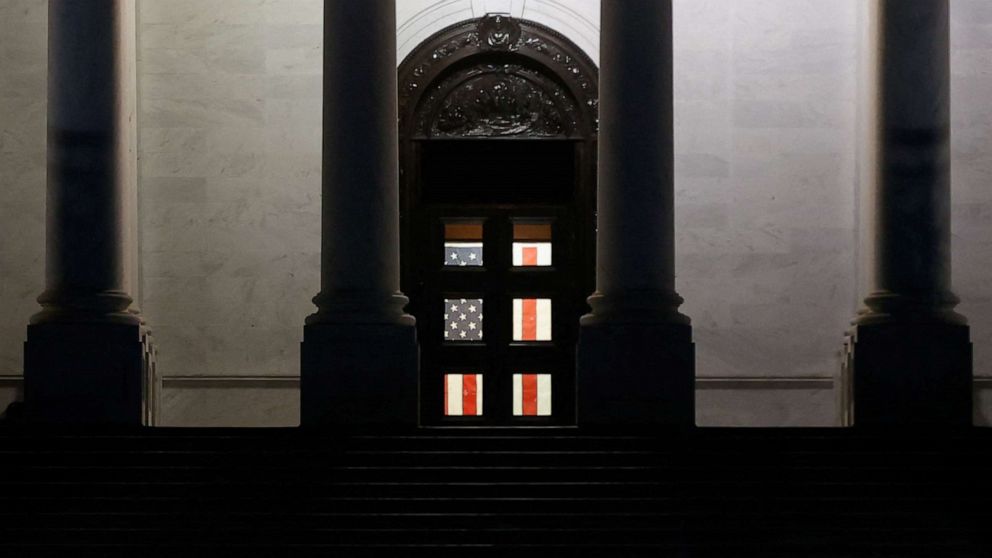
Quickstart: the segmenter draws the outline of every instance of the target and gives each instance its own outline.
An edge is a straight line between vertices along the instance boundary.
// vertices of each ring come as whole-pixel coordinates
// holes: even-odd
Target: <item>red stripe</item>
[[[522,258],[523,266],[538,266],[538,251],[536,247],[525,247],[522,251]]]
[[[463,415],[470,416],[474,416],[478,415],[477,402],[477,376],[473,374],[463,375]]]
[[[443,393],[444,391],[444,412],[445,416],[450,416],[449,405],[448,390],[449,392],[449,376],[445,375],[444,378]]]
[[[529,341],[537,340],[536,322],[537,316],[537,299],[524,299],[522,302],[522,322],[521,326],[522,334],[522,340]]]
[[[521,379],[522,385],[522,395],[523,399],[522,404],[523,416],[536,416],[538,412],[537,407],[538,388],[537,374],[524,374]]]

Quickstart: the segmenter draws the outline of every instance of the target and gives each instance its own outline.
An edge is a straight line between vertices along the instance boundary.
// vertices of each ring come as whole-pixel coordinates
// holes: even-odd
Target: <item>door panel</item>
[[[574,356],[578,318],[584,310],[582,252],[570,230],[577,221],[574,203],[507,204],[501,196],[492,205],[477,197],[472,204],[438,204],[422,199],[410,216],[413,239],[403,265],[423,280],[411,297],[410,310],[418,320],[421,349],[422,423],[430,425],[561,425],[574,423]],[[549,264],[523,266],[521,248],[530,248],[527,262]],[[471,404],[478,398],[478,409]]]

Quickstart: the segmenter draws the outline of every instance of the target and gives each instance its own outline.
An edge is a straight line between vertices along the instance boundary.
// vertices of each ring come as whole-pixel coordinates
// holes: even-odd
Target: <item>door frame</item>
[[[504,141],[527,140],[567,141],[575,145],[575,187],[571,202],[576,220],[568,232],[581,261],[575,263],[584,271],[574,278],[576,291],[589,295],[595,290],[595,231],[598,113],[598,69],[579,47],[554,30],[534,22],[491,14],[484,17],[455,24],[431,36],[413,50],[399,66],[399,132],[401,260],[401,289],[414,301],[407,310],[416,317],[424,314],[416,303],[425,299],[430,277],[419,266],[407,265],[411,258],[423,257],[422,234],[417,212],[422,211],[423,193],[421,158],[425,141],[483,139]],[[570,360],[573,384],[566,395],[557,381],[552,387],[557,399],[570,406],[569,418],[574,424],[574,349]],[[584,301],[568,311],[577,340],[578,317],[589,310]],[[436,414],[421,393],[421,425],[426,414]],[[421,369],[420,389],[434,389],[434,382],[424,382],[424,375],[433,372]],[[514,424],[544,425],[544,421],[514,420]],[[490,86],[485,103],[475,92]],[[431,331],[437,324],[418,324],[420,332]],[[484,398],[484,408],[491,409],[490,398]],[[516,118],[521,114],[538,115],[529,119]],[[470,419],[450,424],[474,424]]]

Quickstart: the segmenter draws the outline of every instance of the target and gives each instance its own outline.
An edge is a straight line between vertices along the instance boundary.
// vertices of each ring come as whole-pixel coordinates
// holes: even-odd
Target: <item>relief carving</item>
[[[519,23],[512,18],[501,14],[489,14],[482,18],[479,24],[479,34],[485,38],[485,43],[489,48],[505,50],[511,50],[515,48],[521,36],[522,31]]]
[[[404,63],[400,79],[399,98],[401,126],[420,136],[567,136],[577,133],[581,122],[595,134],[598,127],[598,91],[595,67],[587,57],[558,33],[533,22],[518,20],[502,14],[491,14],[474,21],[456,24],[438,34],[436,39],[413,53]],[[481,61],[448,75],[444,74],[471,57]]]
[[[505,72],[484,74],[464,82],[444,99],[431,126],[429,136],[556,136],[565,135],[568,131],[563,123],[560,109],[553,98],[527,79]]]

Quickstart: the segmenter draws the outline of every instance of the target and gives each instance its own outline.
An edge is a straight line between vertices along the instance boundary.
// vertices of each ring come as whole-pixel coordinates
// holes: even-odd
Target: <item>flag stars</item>
[[[445,254],[444,265],[447,267],[461,267],[470,266],[479,267],[483,265],[483,243],[445,242]]]
[[[445,309],[450,311],[444,312],[444,339],[453,342],[462,342],[481,341],[483,332],[482,311],[483,299],[444,299]]]

